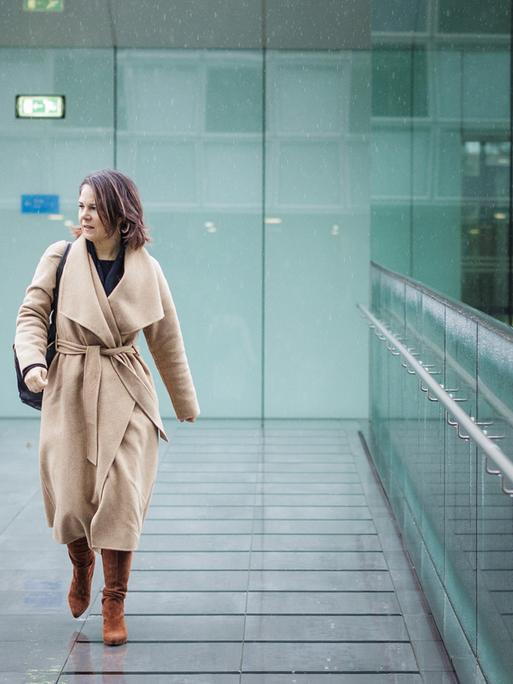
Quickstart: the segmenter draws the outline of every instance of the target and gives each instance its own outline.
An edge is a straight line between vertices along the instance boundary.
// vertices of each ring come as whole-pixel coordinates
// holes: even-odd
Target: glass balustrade
[[[399,523],[406,544],[439,629],[462,683],[486,681],[492,684],[510,684],[513,680],[513,498],[502,491],[513,485],[499,476],[496,467],[455,422],[440,402],[430,400],[416,373],[381,335],[370,334],[370,418],[367,436],[372,455]],[[508,456],[513,456],[513,332],[509,326],[419,283],[373,263],[371,271],[371,312],[417,359]]]

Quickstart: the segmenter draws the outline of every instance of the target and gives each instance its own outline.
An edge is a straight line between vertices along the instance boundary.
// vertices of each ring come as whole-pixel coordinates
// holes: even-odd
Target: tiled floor
[[[359,424],[351,421],[269,421],[264,428],[252,421],[200,421],[196,424],[169,424],[170,444],[162,444],[158,479],[139,548],[135,556],[126,605],[130,642],[122,647],[104,647],[101,638],[101,560],[96,567],[94,600],[88,613],[75,621],[68,612],[66,598],[71,570],[65,547],[54,542],[43,515],[37,463],[38,420],[2,420],[0,450],[0,683],[120,684],[318,684],[450,684],[457,681],[402,547],[394,522],[368,462],[358,432]]]

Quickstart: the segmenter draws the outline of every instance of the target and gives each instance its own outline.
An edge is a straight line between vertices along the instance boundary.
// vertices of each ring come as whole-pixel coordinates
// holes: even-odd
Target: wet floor
[[[457,682],[381,489],[368,462],[357,421],[267,421],[262,428],[258,421],[201,420],[195,425],[168,422],[170,443],[161,442],[159,472],[139,549],[135,554],[126,603],[129,643],[119,647],[104,647],[101,637],[101,560],[98,555],[91,608],[79,620],[70,616],[66,598],[72,569],[64,546],[54,542],[43,513],[37,462],[38,420],[0,420],[0,616],[0,682],[10,684],[58,682],[62,684],[261,684],[449,684]]]

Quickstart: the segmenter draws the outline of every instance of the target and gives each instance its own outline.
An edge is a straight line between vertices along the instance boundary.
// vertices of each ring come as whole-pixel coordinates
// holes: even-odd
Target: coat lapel
[[[107,323],[99,302],[99,289],[93,276],[92,267],[96,269],[87,251],[84,237],[80,236],[72,243],[62,275],[59,288],[58,314],[63,315],[87,329],[97,336],[105,346],[114,346],[113,334]]]
[[[121,341],[120,337],[144,328],[164,316],[157,275],[151,261],[151,257],[144,247],[136,250],[127,248],[125,252],[124,275],[107,298],[92,258],[88,252],[85,237],[81,236],[75,240],[70,249],[60,283],[58,309],[60,313],[92,332],[108,347],[117,346]]]
[[[125,252],[124,273],[121,279],[107,299],[121,335],[124,336],[144,328],[154,322],[163,318],[164,314],[161,298],[158,277],[152,262],[152,258],[144,247],[137,249],[127,248]]]

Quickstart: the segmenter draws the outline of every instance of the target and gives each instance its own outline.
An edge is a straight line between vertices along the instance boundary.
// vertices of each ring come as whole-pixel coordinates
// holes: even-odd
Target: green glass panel
[[[439,577],[443,577],[445,560],[444,551],[444,539],[445,523],[444,504],[445,484],[444,480],[445,462],[445,448],[444,441],[445,423],[444,414],[438,402],[432,402],[427,399],[427,391],[422,391],[422,385],[419,380],[420,409],[419,442],[417,450],[417,476],[420,489],[420,498],[418,502],[423,539]],[[444,335],[445,313],[444,306],[431,297],[423,294],[421,298],[421,326],[418,346],[420,358],[429,371],[443,377],[444,367]]]
[[[410,241],[410,214],[407,207],[395,206],[382,206],[374,205],[371,211],[371,251],[372,259],[378,263],[397,272],[404,273],[410,273],[410,256],[411,252]]]
[[[459,0],[439,0],[438,8],[439,14],[439,32],[444,33],[466,34],[470,33],[483,34],[510,34],[510,12],[511,4],[506,0],[495,0],[486,4],[480,0],[467,0],[463,3]]]
[[[372,53],[372,116],[389,117],[407,116],[412,117],[423,117],[428,115],[427,66],[426,51],[422,48],[375,48]]]
[[[427,20],[428,4],[427,0],[388,0],[385,2],[379,0],[372,3],[372,30],[382,32],[425,32],[427,27],[426,24]]]
[[[213,64],[207,69],[206,104],[206,130],[213,132],[260,132],[262,127],[261,111],[262,107],[262,66],[254,65],[217,66]]]
[[[446,492],[445,503],[446,511],[445,544],[446,561],[445,568],[445,584],[456,617],[463,629],[473,652],[477,654],[477,627],[476,620],[477,600],[476,547],[467,548],[469,539],[475,539],[477,534],[477,466],[475,445],[459,438],[456,429],[451,427],[446,430],[447,459],[445,472]],[[476,416],[477,391],[475,378],[477,363],[477,323],[447,307],[446,312],[446,363],[444,385],[448,390],[459,390],[453,392],[455,397],[465,399],[464,408],[469,415]]]
[[[412,277],[439,291],[456,299],[460,299],[461,275],[460,242],[460,211],[459,206],[437,206],[433,204],[424,205],[414,206],[412,213],[413,225],[412,256]]]
[[[445,47],[429,51],[433,63],[436,86],[436,113],[441,117],[457,121],[462,118],[462,89],[463,75],[462,71],[463,59],[463,49],[449,49]],[[447,128],[443,127],[440,132],[442,135],[453,134],[459,134],[459,129]],[[447,167],[457,172],[461,164],[447,164]],[[443,148],[447,147],[444,142]]]
[[[473,133],[477,132],[476,119],[494,124],[491,139],[499,138],[502,130],[505,141],[510,139],[508,124],[510,109],[509,86],[510,62],[510,50],[492,46],[478,50],[467,48],[462,51],[462,106],[461,119],[466,122]],[[480,83],[479,92],[479,98],[475,96],[476,83]],[[481,131],[481,135],[486,135],[486,131]]]

